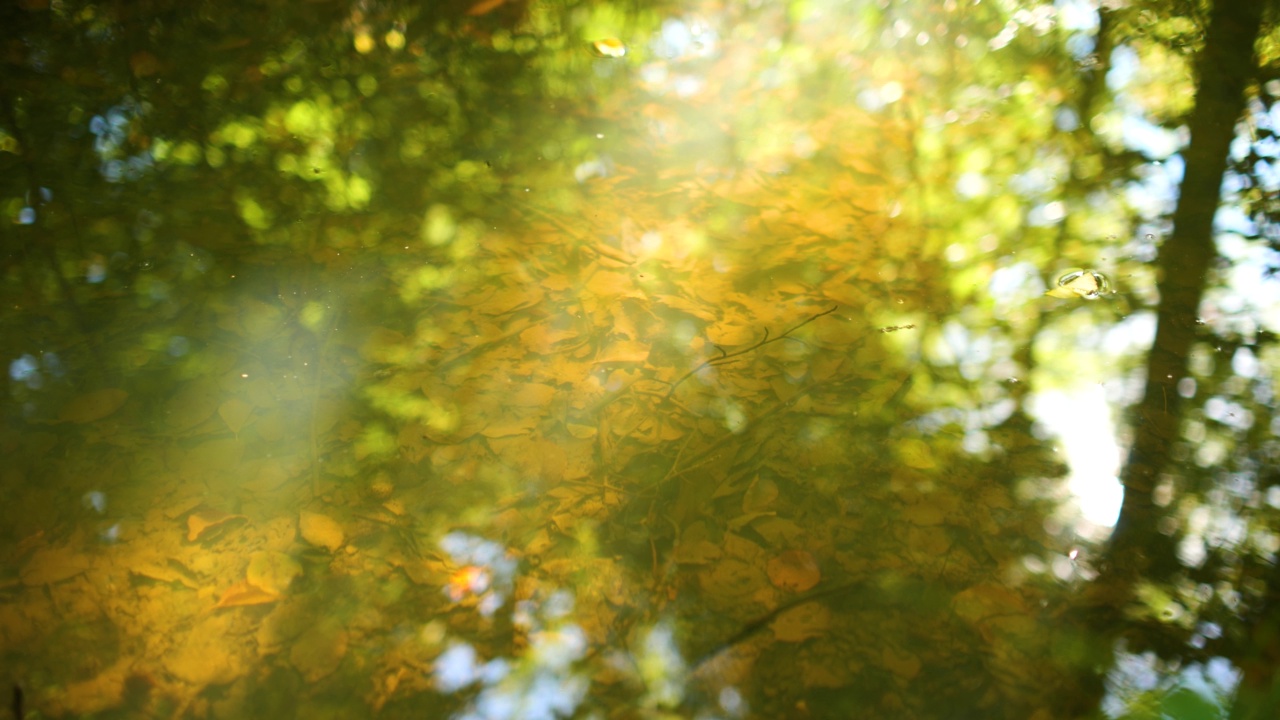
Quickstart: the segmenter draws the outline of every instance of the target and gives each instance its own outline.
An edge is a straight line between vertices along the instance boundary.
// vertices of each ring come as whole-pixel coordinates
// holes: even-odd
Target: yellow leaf
[[[280,595],[286,591],[296,577],[302,574],[302,567],[297,561],[285,553],[273,551],[259,551],[251,554],[246,574],[247,582],[271,594]]]
[[[592,42],[592,49],[597,56],[611,58],[620,58],[625,56],[627,51],[626,45],[622,41],[615,38],[604,38]]]
[[[905,438],[897,443],[895,450],[899,458],[907,467],[925,470],[937,468],[937,464],[929,447],[924,441],[916,438]]]
[[[198,539],[208,530],[234,520],[247,520],[246,516],[237,514],[231,514],[215,509],[205,508],[192,513],[187,519],[188,529],[187,541],[194,541]]]
[[[332,552],[342,546],[345,540],[345,534],[338,522],[328,516],[303,510],[300,514],[299,528],[303,539],[313,546],[323,547]]]
[[[254,605],[276,602],[280,596],[257,587],[250,583],[242,581],[232,586],[225,591],[215,608],[219,608]]]
[[[556,395],[556,388],[542,383],[524,383],[519,385],[506,394],[511,404],[521,407],[534,408],[545,408]]]

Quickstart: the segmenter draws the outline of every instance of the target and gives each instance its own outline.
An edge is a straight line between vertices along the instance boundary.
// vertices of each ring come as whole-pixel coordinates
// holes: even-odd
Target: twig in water
[[[787,330],[776,337],[771,338],[768,328],[765,329],[764,338],[752,346],[730,353],[719,347],[722,356],[705,361],[672,383],[670,388],[663,398],[664,402],[669,399],[678,387],[686,380],[706,368],[721,365],[754,351],[768,344],[787,338],[790,334],[821,317],[835,312],[839,306],[833,306],[832,308],[814,315]]]

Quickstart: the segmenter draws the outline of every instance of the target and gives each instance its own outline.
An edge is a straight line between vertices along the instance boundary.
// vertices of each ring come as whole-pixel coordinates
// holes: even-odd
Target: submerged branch
[[[839,306],[834,306],[827,310],[813,315],[775,337],[770,337],[768,328],[765,329],[764,338],[753,345],[730,353],[719,347],[722,356],[703,362],[672,383],[670,388],[663,398],[663,402],[667,401],[683,382],[706,368],[724,364],[759,349],[764,346],[784,339],[806,325],[837,310]]]

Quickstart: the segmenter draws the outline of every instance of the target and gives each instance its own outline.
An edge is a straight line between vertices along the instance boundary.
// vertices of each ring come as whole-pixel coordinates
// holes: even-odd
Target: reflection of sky
[[[476,647],[468,643],[455,641],[435,659],[433,671],[434,684],[441,693],[454,693],[479,685],[477,695],[457,718],[461,720],[553,720],[572,716],[589,688],[589,679],[574,672],[574,665],[585,656],[588,645],[587,633],[578,625],[568,621],[574,606],[572,594],[562,590],[551,593],[544,601],[524,600],[514,604],[513,624],[528,633],[528,648],[518,657],[497,657],[483,662]],[[481,598],[475,609],[486,618],[504,606],[517,569],[515,561],[502,545],[487,539],[461,532],[451,532],[441,539],[441,546],[454,563],[476,567],[485,578],[492,578],[493,588],[487,584],[474,590]]]
[[[1113,527],[1118,517],[1123,494],[1118,478],[1121,461],[1111,409],[1102,385],[1093,384],[1066,391],[1036,392],[1033,409],[1037,417],[1059,440],[1070,466],[1067,487],[1082,517],[1091,524],[1107,528]]]
[[[1205,714],[1204,717],[1227,717],[1227,704],[1239,679],[1239,674],[1228,662],[1220,658],[1214,658],[1203,664],[1190,665],[1171,679],[1160,666],[1160,662],[1154,653],[1135,654],[1121,650],[1117,655],[1117,664],[1107,681],[1108,694],[1103,703],[1103,711],[1108,718],[1133,717],[1135,707],[1150,707],[1152,701],[1148,700],[1132,705],[1140,694],[1157,694],[1167,698],[1180,689],[1192,692],[1215,710],[1218,714]],[[1157,713],[1150,716],[1171,717],[1167,714]]]
[[[574,716],[590,688],[590,679],[577,668],[589,650],[588,634],[573,618],[576,600],[570,591],[559,589],[507,604],[504,597],[486,589],[482,595],[502,597],[500,608],[510,608],[512,626],[526,634],[528,646],[512,656],[484,659],[477,645],[454,638],[434,660],[431,680],[440,693],[474,693],[462,711],[453,717],[457,720],[553,720]],[[614,668],[625,674],[636,672],[648,693],[642,703],[647,707],[673,707],[683,699],[686,668],[669,625],[660,624],[648,632],[635,657],[620,658]],[[498,543],[463,532],[451,532],[442,539],[441,546],[453,562],[476,565],[499,586],[509,588],[514,584],[517,567],[509,552]],[[746,706],[735,689],[727,687],[720,697],[721,706],[735,716]],[[481,602],[475,610],[488,618],[498,608],[488,609]]]

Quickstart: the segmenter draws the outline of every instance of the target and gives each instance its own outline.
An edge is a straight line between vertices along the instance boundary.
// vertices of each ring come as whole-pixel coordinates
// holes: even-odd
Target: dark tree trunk
[[[1204,292],[1207,273],[1216,254],[1212,224],[1221,199],[1221,187],[1236,124],[1245,107],[1244,89],[1255,73],[1254,47],[1259,34],[1264,3],[1257,0],[1218,0],[1211,13],[1204,46],[1197,61],[1198,91],[1189,125],[1191,140],[1183,155],[1186,167],[1175,212],[1173,232],[1160,249],[1158,264],[1160,300],[1157,311],[1157,333],[1148,360],[1145,394],[1135,413],[1135,438],[1121,478],[1126,493],[1107,559],[1111,570],[1120,580],[1166,569],[1174,557],[1168,539],[1157,531],[1153,489],[1170,460],[1169,448],[1179,438],[1182,403],[1175,386],[1186,375],[1188,354],[1196,335],[1196,314]]]
[[[1173,232],[1161,247],[1158,262],[1159,299],[1156,337],[1148,359],[1144,395],[1134,414],[1135,436],[1121,477],[1125,492],[1120,516],[1105,559],[1104,570],[1091,590],[1094,608],[1113,630],[1124,606],[1132,601],[1135,583],[1144,578],[1159,580],[1179,570],[1173,539],[1157,530],[1161,511],[1154,503],[1154,491],[1163,473],[1173,471],[1171,449],[1180,439],[1183,403],[1176,386],[1187,373],[1188,356],[1197,335],[1197,313],[1204,293],[1207,274],[1216,255],[1213,228],[1235,126],[1245,109],[1245,87],[1257,74],[1255,50],[1266,2],[1262,0],[1215,0],[1202,49],[1197,60],[1198,93],[1189,123],[1190,142],[1184,153],[1185,171],[1173,220]],[[1230,658],[1245,670],[1233,715],[1240,718],[1275,717],[1276,691],[1270,672],[1250,672],[1249,656],[1270,652],[1267,647],[1239,647]],[[1258,639],[1271,650],[1280,650],[1280,644]]]

